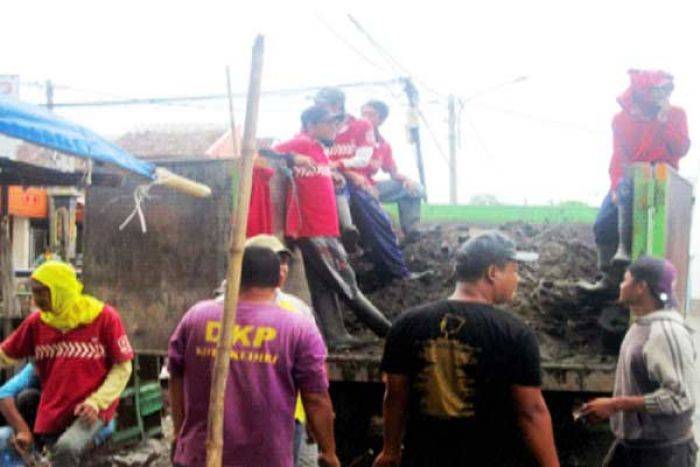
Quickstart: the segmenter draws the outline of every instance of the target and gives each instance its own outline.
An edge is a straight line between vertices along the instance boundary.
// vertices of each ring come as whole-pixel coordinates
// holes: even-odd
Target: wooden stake
[[[242,149],[240,183],[236,206],[232,218],[237,220],[232,230],[226,288],[220,338],[217,344],[213,368],[209,407],[206,446],[207,454],[206,467],[218,467],[222,466],[223,446],[223,433],[225,389],[229,370],[231,343],[240,286],[241,270],[252,184],[253,160],[256,149],[256,129],[259,105],[264,48],[264,39],[261,35],[256,38],[252,53],[252,63],[247,100],[246,114]]]
[[[237,138],[235,122],[234,107],[233,96],[231,87],[230,68],[229,66],[226,67],[227,87],[229,110],[231,132],[232,148],[232,153],[234,158],[238,158],[240,156]]]
[[[15,314],[15,301],[14,270],[12,260],[12,247],[10,227],[9,204],[9,190],[7,185],[0,185],[0,278],[3,301],[3,339],[8,337],[12,329],[12,323],[11,319]]]

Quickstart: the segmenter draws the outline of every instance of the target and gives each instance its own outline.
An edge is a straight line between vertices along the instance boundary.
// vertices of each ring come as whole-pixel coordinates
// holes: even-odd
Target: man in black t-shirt
[[[512,241],[498,232],[488,232],[467,242],[460,248],[456,260],[456,289],[449,298],[407,311],[393,324],[386,341],[382,365],[386,386],[384,405],[384,446],[374,465],[378,467],[397,466],[512,466],[527,465],[558,466],[550,415],[541,393],[539,349],[534,333],[517,317],[493,306],[510,302],[516,291],[519,278],[517,260],[534,259],[526,253],[517,252]]]

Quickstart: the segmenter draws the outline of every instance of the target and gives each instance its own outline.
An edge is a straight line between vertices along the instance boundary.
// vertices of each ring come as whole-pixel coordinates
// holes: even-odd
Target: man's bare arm
[[[512,386],[511,394],[516,412],[518,422],[529,448],[540,466],[547,467],[559,467],[559,462],[555,446],[551,418],[540,388],[527,386]]]
[[[583,405],[581,413],[590,423],[599,423],[608,419],[614,414],[619,411],[645,411],[645,398],[642,396],[622,396],[613,398],[597,398]]]
[[[407,376],[398,374],[385,374],[385,392],[383,404],[384,432],[384,442],[382,451],[379,455],[374,465],[378,467],[398,465],[401,457],[401,448],[406,422],[406,412],[408,407],[409,395],[409,381]]]
[[[16,406],[14,398],[10,397],[0,399],[0,412],[4,417],[8,424],[13,428],[15,432],[30,431],[30,429],[27,423],[22,416]]]
[[[319,463],[323,466],[339,466],[340,464],[336,454],[336,449],[333,426],[334,420],[334,414],[331,400],[328,391],[320,392],[313,392],[301,390],[300,392],[303,406],[307,416],[308,425],[311,432],[318,444],[319,448]]]
[[[169,384],[169,388],[170,404],[172,416],[175,440],[178,437],[181,429],[184,417],[184,404],[183,381],[182,376],[176,376],[171,374]]]

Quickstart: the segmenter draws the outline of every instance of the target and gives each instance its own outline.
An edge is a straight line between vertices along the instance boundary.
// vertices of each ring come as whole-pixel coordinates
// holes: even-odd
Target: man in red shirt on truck
[[[329,150],[329,157],[332,167],[343,176],[336,184],[337,202],[341,232],[347,244],[359,240],[357,228],[354,224],[350,210],[349,191],[346,181],[361,187],[369,191],[373,190],[358,171],[367,166],[372,158],[376,145],[373,128],[369,121],[357,118],[345,112],[345,95],[340,89],[330,87],[319,90],[314,99],[316,105],[324,107],[332,114],[339,116],[338,128],[332,145]]]
[[[333,350],[351,347],[360,343],[347,332],[337,300],[339,296],[363,322],[378,336],[384,336],[390,327],[390,322],[362,293],[358,288],[354,272],[348,261],[347,253],[339,240],[339,226],[332,170],[326,150],[333,144],[338,118],[322,106],[314,106],[305,110],[301,115],[302,132],[290,140],[273,147],[277,153],[308,156],[314,161],[313,167],[293,166],[293,180],[287,194],[287,206],[285,236],[296,240],[302,252],[314,310],[328,346]]]
[[[611,183],[610,190],[604,200],[594,225],[595,239],[598,251],[598,264],[601,274],[598,282],[581,284],[582,289],[589,292],[615,294],[625,269],[630,263],[632,237],[632,217],[633,183],[626,172],[631,165],[638,162],[655,163],[665,163],[678,170],[679,160],[687,153],[690,145],[685,112],[682,108],[670,105],[669,98],[674,88],[673,76],[663,71],[641,70],[630,70],[630,87],[617,99],[622,110],[613,118],[613,152],[609,169]]]
[[[373,156],[367,167],[359,170],[377,190],[380,203],[397,203],[399,211],[399,219],[405,241],[411,241],[418,238],[417,226],[420,220],[420,212],[421,200],[424,194],[422,186],[399,172],[397,165],[393,157],[392,147],[379,131],[379,127],[385,122],[389,114],[389,107],[385,102],[378,100],[369,100],[362,108],[362,117],[373,125],[375,134],[376,146]],[[380,169],[390,176],[389,180],[375,181],[373,178]]]
[[[330,153],[331,163],[347,182],[336,190],[341,229],[345,242],[353,246],[352,233],[359,231],[360,237],[373,263],[380,282],[386,283],[396,279],[413,279],[423,277],[425,274],[413,274],[409,271],[391,224],[391,220],[379,202],[379,193],[376,187],[365,174],[372,162],[377,146],[374,127],[370,121],[353,117],[345,112],[345,94],[337,88],[323,88],[316,94],[315,103],[332,112],[343,116]]]

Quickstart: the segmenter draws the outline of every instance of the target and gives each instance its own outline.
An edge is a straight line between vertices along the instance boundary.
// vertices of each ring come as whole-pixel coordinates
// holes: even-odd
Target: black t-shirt
[[[539,349],[535,335],[521,320],[506,312],[485,304],[443,300],[410,310],[399,317],[387,336],[381,371],[408,376],[410,383],[410,395],[403,464],[409,466],[508,466],[529,465],[533,462],[523,442],[511,400],[511,386],[541,386]]]

